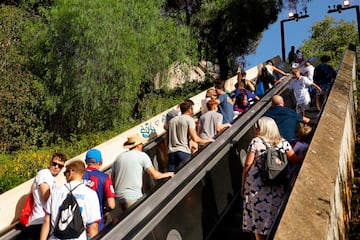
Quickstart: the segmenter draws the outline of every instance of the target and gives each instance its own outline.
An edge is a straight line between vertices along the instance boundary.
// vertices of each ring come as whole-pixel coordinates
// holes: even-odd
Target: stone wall
[[[278,240],[293,240],[346,239],[346,235],[350,215],[351,193],[351,186],[353,175],[353,164],[355,140],[355,105],[353,83],[355,76],[355,52],[348,50],[345,53],[334,84],[321,117],[307,154],[291,194],[282,218],[274,238]]]

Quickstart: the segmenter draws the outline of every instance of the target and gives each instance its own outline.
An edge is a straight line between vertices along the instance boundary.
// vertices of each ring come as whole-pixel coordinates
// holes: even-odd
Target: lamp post
[[[296,13],[292,15],[289,14],[289,18],[280,21],[281,29],[281,37],[282,55],[282,59],[285,63],[286,60],[285,51],[285,45],[284,28],[284,22],[293,21],[298,21],[300,19],[309,17],[309,15],[305,14],[300,16]]]
[[[343,4],[344,6],[340,5],[342,4],[334,5],[332,10],[331,8],[330,10],[330,6],[328,6],[329,8],[328,13],[331,13],[336,12],[340,13],[343,11],[341,10],[346,10],[355,8],[356,10],[357,21],[358,33],[358,38],[360,43],[360,26],[359,24],[360,20],[359,5],[350,6],[350,1],[344,1]]]

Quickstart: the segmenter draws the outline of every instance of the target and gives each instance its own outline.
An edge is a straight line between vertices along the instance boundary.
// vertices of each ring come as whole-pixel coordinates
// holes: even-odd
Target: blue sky
[[[284,30],[285,48],[286,58],[292,44],[296,49],[301,46],[304,40],[308,39],[310,35],[309,31],[315,22],[323,20],[326,15],[328,15],[338,20],[343,19],[350,22],[354,19],[354,24],[357,24],[356,15],[356,9],[354,8],[343,11],[340,13],[336,12],[332,13],[327,13],[329,4],[333,9],[333,5],[342,4],[344,0],[313,0],[307,4],[307,10],[308,18],[303,18],[298,21],[292,21],[284,22]],[[263,34],[263,36],[254,54],[246,56],[247,65],[244,69],[248,69],[277,55],[281,57],[281,37],[280,24],[281,20],[287,19],[290,10],[284,9],[279,15],[277,22],[271,24],[267,30]],[[350,6],[358,5],[360,4],[360,0],[350,0]],[[302,7],[300,4],[296,9],[300,12]]]

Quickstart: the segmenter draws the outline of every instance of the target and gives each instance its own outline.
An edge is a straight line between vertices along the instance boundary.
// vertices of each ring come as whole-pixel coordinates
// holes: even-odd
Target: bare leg
[[[265,240],[267,236],[268,235],[266,235],[255,233],[256,240]]]
[[[316,107],[319,112],[322,106],[322,103],[323,95],[316,95],[315,99],[316,101]]]

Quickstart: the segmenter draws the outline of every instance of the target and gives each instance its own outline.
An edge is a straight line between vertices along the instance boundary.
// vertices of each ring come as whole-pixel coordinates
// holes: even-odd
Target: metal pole
[[[359,39],[359,44],[360,42],[360,24],[359,26],[360,20],[359,5],[356,5],[355,8],[356,8],[357,22],[358,31]]]
[[[280,28],[281,32],[281,41],[282,55],[282,59],[285,63],[286,62],[285,49],[285,44],[284,27],[284,22],[293,21],[298,21],[300,19],[309,17],[310,16],[306,14],[306,15],[301,16],[296,18],[285,19],[280,21],[281,29]]]
[[[282,58],[283,62],[286,62],[285,53],[285,46],[284,31],[284,24],[285,20],[281,20],[281,38],[282,54]]]

